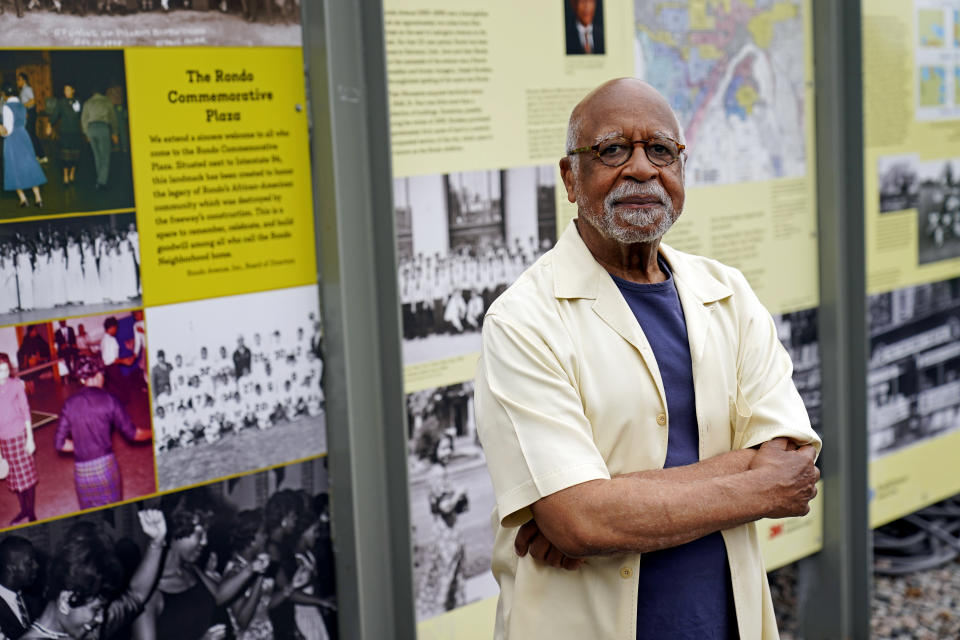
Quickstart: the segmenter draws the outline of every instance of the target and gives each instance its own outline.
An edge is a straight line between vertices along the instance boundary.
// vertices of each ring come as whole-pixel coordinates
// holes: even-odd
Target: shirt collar
[[[554,296],[563,299],[581,298],[596,299],[599,285],[602,281],[610,281],[609,274],[594,258],[580,236],[572,220],[550,253],[550,260],[556,275],[554,279]],[[731,296],[732,292],[727,286],[682,253],[660,242],[660,254],[669,266],[677,285],[686,289],[703,304],[708,304]]]

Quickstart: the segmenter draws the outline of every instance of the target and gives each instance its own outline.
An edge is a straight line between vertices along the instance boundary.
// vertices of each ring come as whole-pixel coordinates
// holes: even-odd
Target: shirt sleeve
[[[484,322],[482,353],[476,376],[477,427],[494,487],[500,523],[505,527],[516,526],[531,518],[529,506],[541,498],[583,482],[610,477],[606,464],[593,439],[593,429],[584,412],[578,391],[547,343],[532,330],[520,328],[495,315],[488,315]]]
[[[55,435],[54,447],[56,451],[61,451],[66,440],[71,434],[71,428],[69,414],[69,400],[62,408],[59,415],[57,429]]]
[[[21,90],[20,99],[24,104],[34,99],[35,95],[32,89],[29,85],[25,85]]]
[[[792,379],[793,368],[791,358],[779,340],[774,320],[746,283],[745,279],[738,273],[742,282],[741,291],[736,294],[744,297],[746,313],[740,327],[740,346],[737,365],[737,396],[735,402],[736,419],[734,448],[749,448],[778,437],[787,437],[803,444],[814,444],[819,455],[821,440],[811,427],[806,409]]]
[[[15,402],[17,403],[17,408],[23,423],[31,419],[31,414],[26,394],[25,387],[22,381],[18,381],[20,384],[16,394]]]
[[[112,412],[112,421],[115,428],[119,430],[121,434],[129,441],[133,441],[136,433],[136,428],[130,416],[119,401],[112,395],[108,395],[113,405]]]
[[[13,110],[8,106],[4,105],[2,109],[2,123],[3,127],[7,130],[8,134],[12,133],[14,126],[14,117]]]

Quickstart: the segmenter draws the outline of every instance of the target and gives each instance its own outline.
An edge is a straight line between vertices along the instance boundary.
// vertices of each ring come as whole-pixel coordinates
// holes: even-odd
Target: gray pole
[[[822,359],[822,372],[824,529],[824,549],[811,559],[814,574],[802,614],[804,637],[809,640],[870,637],[871,544],[868,496],[868,449],[866,415],[866,365],[867,349],[863,171],[863,126],[860,0],[813,0],[816,103],[818,210],[821,306],[819,334]]]
[[[303,0],[305,62],[309,71],[315,218],[325,327],[325,380],[330,470],[340,638],[371,640],[415,638],[406,459],[406,438],[399,308],[397,290],[383,13],[380,1]]]

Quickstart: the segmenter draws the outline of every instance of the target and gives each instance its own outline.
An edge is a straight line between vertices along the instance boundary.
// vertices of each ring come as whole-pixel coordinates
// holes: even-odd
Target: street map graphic
[[[693,186],[760,181],[806,175],[806,152],[805,21],[803,0],[700,0],[664,1],[635,0],[636,38],[636,73],[668,97],[685,131],[688,157],[686,179]]]

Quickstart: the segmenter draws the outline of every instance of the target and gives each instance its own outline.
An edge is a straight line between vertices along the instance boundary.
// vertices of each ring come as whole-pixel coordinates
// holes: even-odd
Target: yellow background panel
[[[134,48],[126,50],[131,136],[145,306],[316,283],[310,163],[302,55],[300,48],[174,48],[164,49]],[[252,93],[259,95],[257,100],[218,102],[178,102],[178,95]],[[190,70],[207,75],[209,80],[201,79]]]

